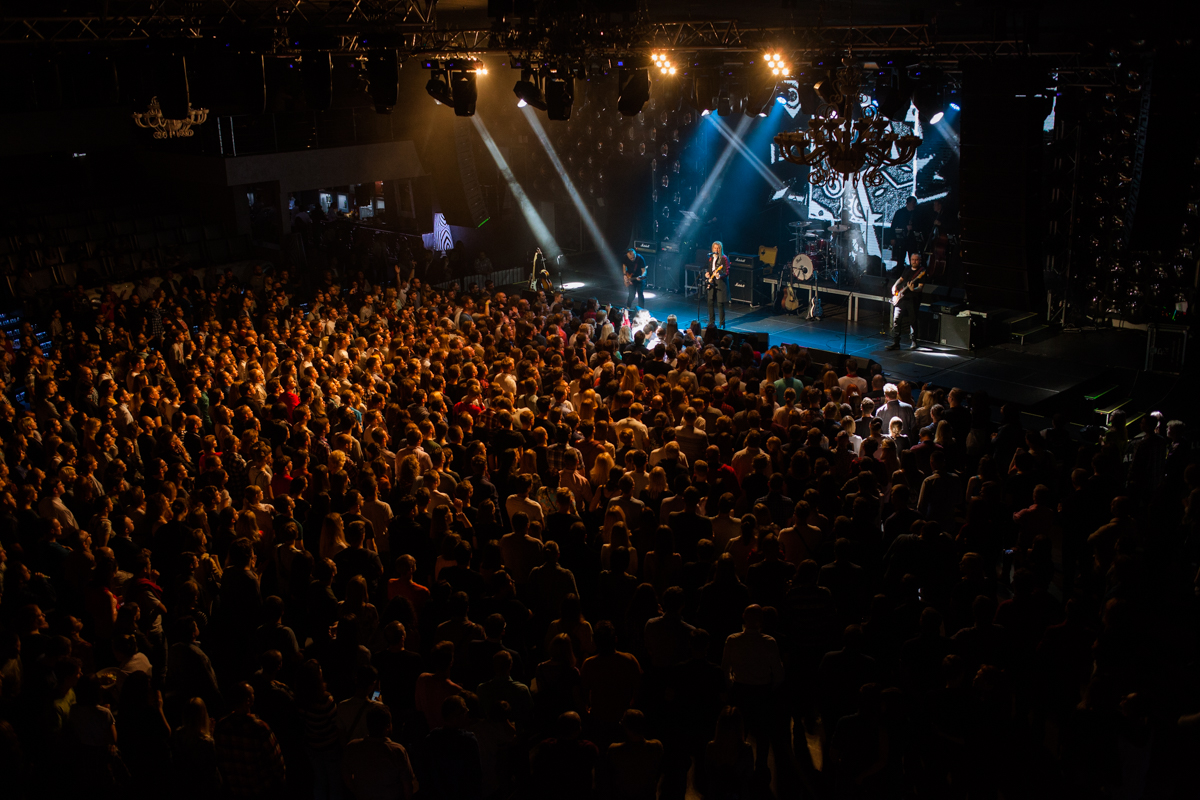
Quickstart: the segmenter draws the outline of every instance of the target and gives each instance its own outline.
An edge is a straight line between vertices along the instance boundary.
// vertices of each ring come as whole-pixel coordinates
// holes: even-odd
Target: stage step
[[[1104,396],[1117,388],[1117,385],[1111,385],[1084,395],[1084,399],[1094,403]]]
[[[1004,320],[1004,324],[1008,326],[1009,330],[1015,334],[1019,327],[1025,327],[1020,324],[1033,319],[1039,315],[1035,312],[1030,311],[1026,312],[1017,312],[1012,316]]]
[[[1127,405],[1132,400],[1128,396],[1123,399],[1115,401],[1104,407],[1099,407],[1094,409],[1095,413],[1106,417],[1113,412]]]
[[[1049,326],[1040,322],[1035,322],[1016,329],[1010,329],[1010,335],[1014,338],[1019,340],[1022,347],[1027,344],[1026,340],[1032,338],[1036,340],[1040,340],[1039,334],[1045,334],[1046,331],[1050,330]],[[1034,317],[1037,315],[1031,314],[1030,317]]]

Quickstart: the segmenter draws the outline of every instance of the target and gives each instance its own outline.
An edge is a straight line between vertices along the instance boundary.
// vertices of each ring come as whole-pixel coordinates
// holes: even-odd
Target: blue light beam
[[[727,167],[737,149],[732,139],[727,144],[711,170],[709,175],[687,212],[684,213],[685,221],[678,231],[676,238],[681,242],[686,241],[699,218],[699,210],[713,197]],[[752,121],[749,117],[742,116],[734,134],[739,137],[746,132]]]
[[[515,198],[522,213],[530,227],[536,240],[547,258],[551,260],[557,259],[563,252],[513,173],[478,113],[470,118]]]

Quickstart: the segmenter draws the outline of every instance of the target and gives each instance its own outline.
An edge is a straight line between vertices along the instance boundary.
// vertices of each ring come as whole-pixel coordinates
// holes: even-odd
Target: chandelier
[[[185,138],[193,136],[192,126],[201,124],[206,121],[209,109],[193,109],[189,103],[187,115],[184,119],[168,119],[164,117],[156,97],[151,97],[147,112],[140,113],[136,112],[132,115],[135,122],[139,127],[153,129],[153,138],[159,139],[170,138]]]
[[[828,82],[833,87],[821,93],[825,101],[810,120],[808,130],[779,133],[774,140],[786,160],[809,168],[809,180],[813,185],[835,190],[839,184],[859,176],[867,186],[878,186],[884,183],[883,168],[910,163],[923,139],[913,134],[900,134],[893,130],[891,121],[881,116],[873,105],[859,107],[860,70],[854,66],[842,66]]]

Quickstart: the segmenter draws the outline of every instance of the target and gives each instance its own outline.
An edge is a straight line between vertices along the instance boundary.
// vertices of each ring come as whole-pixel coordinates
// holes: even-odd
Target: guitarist
[[[644,283],[647,266],[643,256],[637,253],[632,247],[627,250],[622,263],[625,284],[628,288],[626,307],[632,309],[639,309],[644,307]],[[636,294],[637,304],[634,303]]]
[[[723,252],[723,243],[719,241],[713,241],[704,279],[709,303],[709,326],[714,325],[716,321],[715,311],[718,305],[720,312],[720,328],[725,328],[726,309],[728,304],[729,288],[730,262]]]
[[[918,252],[911,252],[909,256],[908,263],[900,277],[892,287],[893,309],[892,344],[885,349],[892,351],[900,349],[901,330],[906,327],[910,329],[911,343],[910,349],[917,350],[917,318],[921,303],[921,296],[926,270],[922,263],[922,255]]]

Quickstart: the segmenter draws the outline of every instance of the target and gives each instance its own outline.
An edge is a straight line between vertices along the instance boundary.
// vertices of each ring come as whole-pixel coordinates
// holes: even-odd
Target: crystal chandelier
[[[880,186],[884,181],[883,168],[911,162],[922,140],[919,136],[894,132],[891,121],[882,117],[874,106],[858,107],[860,71],[856,66],[842,66],[831,79],[832,91],[810,120],[808,130],[779,133],[774,139],[785,159],[796,164],[809,167],[809,179],[812,184],[834,190],[841,183],[857,176],[868,186]]]

